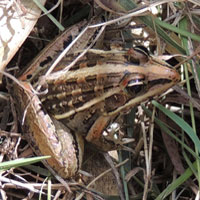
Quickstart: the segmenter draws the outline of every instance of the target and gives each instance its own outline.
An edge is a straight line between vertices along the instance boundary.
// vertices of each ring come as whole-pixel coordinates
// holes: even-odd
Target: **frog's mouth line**
[[[156,95],[158,95],[164,92],[168,89],[172,87],[175,83],[171,80],[167,79],[166,80],[167,83],[163,84],[163,81],[165,82],[166,81],[162,80],[159,85],[155,85],[155,82],[153,82],[153,86],[150,87],[147,92],[137,96],[134,98],[130,100],[124,105],[116,109],[115,110],[105,114],[111,116],[123,111],[123,109],[128,109],[133,107],[137,105],[142,102],[143,102],[152,97]],[[159,82],[159,79],[158,80]]]
[[[165,79],[161,78],[163,79],[159,79],[153,80],[148,82],[149,87],[150,91],[152,89],[150,88],[161,87],[165,84],[170,83],[173,81],[170,79]]]

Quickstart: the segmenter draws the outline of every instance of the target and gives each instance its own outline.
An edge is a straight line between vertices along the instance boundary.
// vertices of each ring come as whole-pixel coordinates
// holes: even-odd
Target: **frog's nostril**
[[[170,77],[174,82],[178,82],[180,79],[180,75],[177,71],[173,69],[172,71],[171,69],[171,77]]]

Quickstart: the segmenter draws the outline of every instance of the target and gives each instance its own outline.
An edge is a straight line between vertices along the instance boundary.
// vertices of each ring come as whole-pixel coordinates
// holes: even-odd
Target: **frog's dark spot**
[[[28,80],[32,78],[32,74],[28,74],[26,77],[27,81]]]
[[[64,41],[63,44],[63,48],[65,49],[72,41],[72,36],[70,36],[67,38],[68,39]]]
[[[52,61],[52,59],[49,55],[45,60],[40,63],[40,67],[42,67],[46,65],[47,64]]]

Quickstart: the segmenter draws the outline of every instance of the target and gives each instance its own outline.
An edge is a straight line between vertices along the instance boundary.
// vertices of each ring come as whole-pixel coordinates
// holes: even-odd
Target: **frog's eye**
[[[127,85],[126,87],[127,91],[133,95],[135,95],[139,93],[143,90],[146,85],[144,79],[133,79],[135,80],[130,80]]]
[[[143,54],[143,56],[149,57],[150,56],[149,52],[147,48],[143,46],[137,46],[133,48],[134,50],[141,54]]]
[[[140,65],[142,65],[148,62],[149,60],[150,55],[149,54],[148,50],[143,46],[137,46],[133,48],[130,48],[127,53],[128,57],[129,57],[128,60],[132,63]]]

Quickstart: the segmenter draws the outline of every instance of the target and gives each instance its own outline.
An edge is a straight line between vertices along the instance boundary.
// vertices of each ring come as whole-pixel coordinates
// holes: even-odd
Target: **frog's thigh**
[[[72,133],[71,130],[70,130],[60,122],[52,118],[52,120],[56,128],[56,131],[58,139],[61,145],[61,150],[59,155],[63,162],[63,166],[64,167],[60,168],[60,173],[58,174],[62,174],[61,172],[64,170],[64,174],[62,176],[62,177],[66,176],[67,177],[71,177],[75,175],[81,167],[83,154],[84,150],[84,144],[82,136],[79,134]]]

